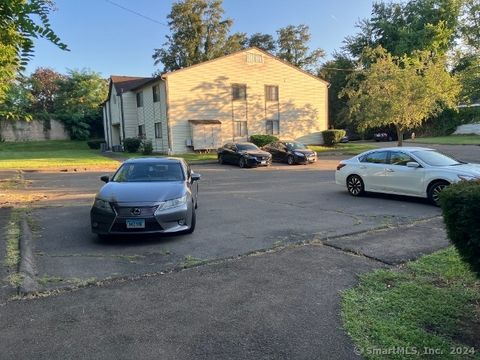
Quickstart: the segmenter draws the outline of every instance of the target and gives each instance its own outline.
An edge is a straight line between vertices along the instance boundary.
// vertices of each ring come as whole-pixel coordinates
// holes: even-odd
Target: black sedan
[[[271,165],[272,157],[270,153],[261,150],[254,143],[243,142],[245,143],[226,143],[223,147],[218,149],[218,160],[219,164],[229,163],[240,166],[242,168],[248,167],[267,166]]]
[[[312,163],[316,161],[317,157],[315,152],[309,149],[305,145],[298,142],[292,141],[279,141],[268,144],[262,148],[272,154],[273,161],[286,162],[290,165],[297,164],[303,164]]]

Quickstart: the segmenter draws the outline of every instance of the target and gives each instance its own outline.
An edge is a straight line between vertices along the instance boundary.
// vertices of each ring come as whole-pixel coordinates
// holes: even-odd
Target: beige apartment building
[[[124,138],[139,137],[151,140],[156,152],[175,154],[216,149],[226,142],[248,141],[249,136],[255,134],[271,134],[283,139],[295,140],[308,144],[319,144],[323,142],[321,132],[328,128],[328,83],[257,48],[250,48],[226,56],[151,78],[119,76],[111,76],[108,97],[103,106],[105,137],[109,147],[121,144]]]

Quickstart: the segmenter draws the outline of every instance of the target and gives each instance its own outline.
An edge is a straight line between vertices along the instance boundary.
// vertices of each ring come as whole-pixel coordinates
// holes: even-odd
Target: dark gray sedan
[[[196,220],[195,211],[197,204],[199,175],[192,172],[189,166],[183,159],[175,158],[140,158],[125,161],[110,180],[108,176],[102,176],[101,180],[106,183],[97,194],[91,210],[91,231],[101,237],[112,234],[151,233],[192,233],[195,228]]]

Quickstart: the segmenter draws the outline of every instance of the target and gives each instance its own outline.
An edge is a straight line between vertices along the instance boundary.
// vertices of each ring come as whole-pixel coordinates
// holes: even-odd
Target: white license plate
[[[129,229],[138,229],[145,228],[145,219],[127,219],[126,222],[126,228]]]
[[[261,161],[261,164],[264,165],[266,164],[266,161]]]

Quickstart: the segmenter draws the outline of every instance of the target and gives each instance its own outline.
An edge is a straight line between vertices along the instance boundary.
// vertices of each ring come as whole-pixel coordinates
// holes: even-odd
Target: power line
[[[140,13],[136,11],[119,4],[113,1],[109,0],[104,0],[108,3],[126,11],[134,14],[145,19],[158,24],[164,26],[168,27],[168,25],[150,17],[146,15]]]

